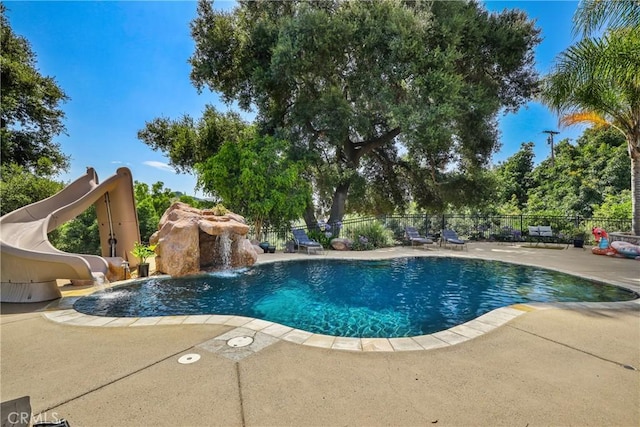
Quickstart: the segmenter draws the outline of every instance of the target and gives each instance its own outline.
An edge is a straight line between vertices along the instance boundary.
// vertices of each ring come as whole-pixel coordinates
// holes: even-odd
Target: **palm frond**
[[[612,124],[599,114],[595,112],[591,111],[579,111],[573,113],[562,116],[559,121],[560,125],[564,127],[582,123],[592,124],[598,127],[608,126]]]
[[[586,76],[609,80],[614,79],[625,83],[638,85],[640,73],[640,32],[636,32],[625,29],[610,31],[601,38],[590,38],[584,39],[569,48],[559,56],[558,69],[564,69],[568,72],[575,73],[577,77],[582,78]]]
[[[586,38],[567,49],[559,56],[552,72],[543,79],[541,86],[541,101],[561,116],[568,116],[562,120],[567,125],[583,122],[597,123],[596,116],[582,114],[587,111],[596,114],[626,135],[632,133],[640,121],[639,113],[640,109],[640,36],[638,32],[622,29],[608,32],[604,37],[597,39]]]
[[[611,29],[629,28],[639,32],[640,26],[640,1],[636,0],[581,0],[573,17],[574,29],[574,33],[587,36],[604,27]]]

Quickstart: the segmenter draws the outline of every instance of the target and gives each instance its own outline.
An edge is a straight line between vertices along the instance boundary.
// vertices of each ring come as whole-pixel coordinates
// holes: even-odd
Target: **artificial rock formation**
[[[167,209],[160,220],[158,231],[151,236],[150,243],[156,245],[156,271],[168,274],[172,276],[183,276],[208,271],[247,266],[253,265],[257,259],[257,254],[250,242],[246,237],[249,228],[242,216],[231,213],[219,215],[213,210],[202,210],[194,208],[184,203],[176,202]]]

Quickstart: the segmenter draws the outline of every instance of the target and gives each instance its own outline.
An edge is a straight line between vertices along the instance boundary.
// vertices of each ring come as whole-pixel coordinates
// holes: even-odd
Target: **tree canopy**
[[[0,118],[1,160],[2,165],[13,163],[43,175],[54,175],[68,168],[69,160],[52,139],[66,130],[63,123],[64,113],[58,105],[68,99],[52,77],[41,75],[37,68],[36,57],[29,43],[25,38],[14,33],[5,15],[6,6],[0,2],[0,23],[1,27],[0,48],[0,93]],[[49,162],[38,161],[45,157]]]
[[[524,143],[519,151],[499,165],[495,170],[497,188],[495,209],[504,213],[521,213],[533,215],[579,215],[589,217],[596,215],[629,219],[630,210],[624,216],[620,208],[611,208],[615,200],[630,208],[630,170],[626,161],[627,154],[625,138],[614,129],[592,128],[586,130],[574,144],[562,139],[556,146],[554,163],[547,158],[534,167],[533,162],[533,143]]]
[[[531,142],[521,144],[520,150],[504,162],[496,169],[497,186],[497,199],[504,203],[514,201],[518,209],[522,209],[526,206],[528,198],[528,191],[533,185],[533,179],[531,175],[534,168],[534,154],[533,149],[535,145]]]
[[[191,172],[195,164],[203,162],[215,154],[225,141],[237,141],[242,135],[247,125],[235,112],[220,113],[213,106],[207,105],[202,117],[198,120],[186,115],[176,121],[169,118],[157,118],[146,124],[144,129],[138,131],[138,138],[155,150],[160,150],[168,156],[170,163],[178,172]]]
[[[0,217],[19,208],[46,198],[54,194],[63,188],[63,184],[47,178],[36,175],[23,167],[13,163],[0,165],[0,201]]]
[[[198,89],[207,88],[219,92],[228,103],[234,101],[245,110],[255,109],[260,132],[290,142],[292,160],[304,160],[306,177],[313,185],[315,202],[328,207],[331,222],[341,219],[347,208],[350,188],[373,186],[393,202],[387,208],[402,209],[410,199],[425,207],[447,204],[452,189],[475,195],[483,180],[479,171],[497,148],[496,116],[502,110],[515,110],[537,91],[537,78],[533,65],[533,47],[540,41],[538,28],[520,11],[489,13],[476,2],[406,2],[381,0],[369,2],[241,1],[232,12],[216,12],[208,0],[199,1],[198,14],[191,27],[196,49],[191,59],[191,79]],[[316,205],[309,205],[305,217],[308,224],[315,224]],[[180,145],[179,139],[170,139],[168,144],[155,144],[167,152]]]
[[[96,255],[100,256],[102,252],[98,224],[95,207],[94,204],[75,218],[49,233],[49,238],[53,246],[62,251],[73,253]]]
[[[150,186],[145,183],[134,181],[134,193],[139,224],[141,242],[148,242],[150,237],[158,228],[158,224],[161,217],[174,201],[178,199],[177,194],[170,189],[164,187],[164,182],[158,181]],[[198,200],[192,199],[190,200],[184,200],[195,207],[200,207]]]
[[[211,157],[206,162],[195,164],[199,175],[199,185],[206,191],[220,198],[225,207],[249,217],[253,221],[255,234],[260,239],[263,225],[280,228],[300,218],[311,196],[308,184],[301,179],[302,163],[291,161],[287,154],[288,146],[286,142],[269,136],[261,137],[255,134],[248,134],[237,143],[225,142],[216,155]]]

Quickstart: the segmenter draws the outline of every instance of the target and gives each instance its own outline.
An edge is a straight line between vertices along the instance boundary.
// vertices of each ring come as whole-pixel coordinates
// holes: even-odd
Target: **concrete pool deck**
[[[0,390],[2,402],[29,395],[34,415],[40,419],[66,418],[71,426],[90,425],[187,425],[442,425],[638,425],[640,421],[640,370],[640,348],[640,305],[637,301],[622,303],[511,307],[519,313],[506,323],[466,341],[427,350],[408,347],[391,349],[401,351],[348,351],[331,348],[303,345],[262,332],[275,325],[217,319],[189,317],[157,320],[152,326],[96,327],[59,321],[65,316],[73,318],[62,301],[59,306],[3,304],[0,331]],[[468,251],[398,248],[368,252],[329,252],[329,256],[367,259],[409,255],[460,256],[508,261],[541,266],[623,286],[640,293],[640,262],[594,255],[580,249],[559,250],[478,243],[469,245]],[[261,347],[256,352],[225,346],[236,331],[253,336]],[[276,253],[260,255],[259,262],[324,256]],[[202,356],[196,363],[182,365],[177,360],[188,353]],[[62,291],[68,299],[81,291]]]

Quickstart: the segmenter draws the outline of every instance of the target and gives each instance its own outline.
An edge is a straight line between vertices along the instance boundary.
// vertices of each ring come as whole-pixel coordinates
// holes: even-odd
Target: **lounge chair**
[[[565,242],[561,237],[554,232],[551,226],[528,226],[529,236],[529,240],[536,240],[536,246],[538,246],[541,241],[546,244],[547,243],[557,243],[561,244],[566,243],[568,248],[568,241]]]
[[[466,248],[466,242],[458,237],[457,233],[453,230],[447,229],[443,229],[441,241],[444,243],[445,247],[449,244],[453,245],[453,247],[461,247],[462,249]]]
[[[416,228],[408,226],[405,228],[406,238],[411,242],[412,248],[416,244],[422,246],[426,244],[434,244],[433,240],[428,237],[424,237],[420,235]]]
[[[298,253],[302,248],[306,249],[307,254],[320,252],[324,252],[323,246],[318,242],[309,238],[306,233],[303,229],[293,229],[292,231],[294,239],[293,240],[298,249]]]

